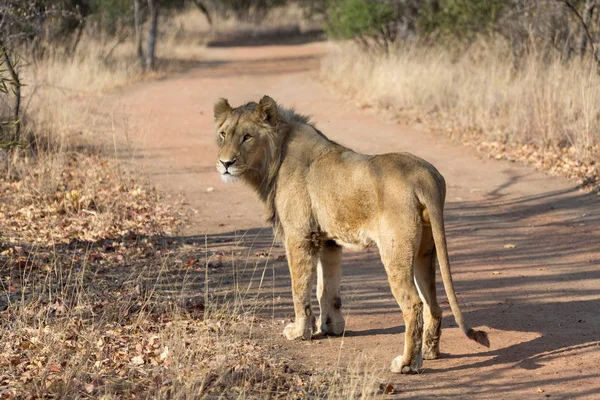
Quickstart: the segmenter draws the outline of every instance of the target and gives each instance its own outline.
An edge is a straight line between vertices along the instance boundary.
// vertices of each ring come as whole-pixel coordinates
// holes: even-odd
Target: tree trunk
[[[148,0],[148,4],[150,16],[150,23],[148,37],[148,44],[146,58],[146,67],[152,70],[155,68],[155,51],[157,36],[158,12],[158,0]]]
[[[562,7],[562,22],[564,25],[567,32],[565,43],[565,46],[563,51],[564,55],[564,61],[568,63],[571,59],[573,54],[574,47],[573,43],[575,34],[571,27],[569,23],[568,13],[568,9],[566,7]]]
[[[143,41],[142,26],[141,5],[140,0],[134,0],[134,21],[136,37],[136,49],[138,58],[139,58],[142,69],[145,69],[146,66],[145,61],[142,43]]]
[[[588,39],[589,30],[590,24],[593,14],[594,8],[596,4],[596,0],[586,0],[584,10],[582,16],[582,22],[584,26],[581,35],[579,42],[579,53],[581,57],[585,56]]]
[[[21,125],[20,118],[21,92],[21,84],[20,79],[18,73],[15,69],[15,66],[10,58],[9,52],[5,45],[3,41],[0,41],[0,47],[3,51],[3,57],[8,71],[11,77],[13,90],[15,96],[15,100],[13,108],[14,132],[8,140],[14,141],[18,141],[20,138],[20,129]]]
[[[596,43],[599,44],[596,48],[596,52],[595,56],[596,60],[600,59],[600,31],[599,29],[596,33]],[[600,26],[600,16],[597,15],[597,26]]]

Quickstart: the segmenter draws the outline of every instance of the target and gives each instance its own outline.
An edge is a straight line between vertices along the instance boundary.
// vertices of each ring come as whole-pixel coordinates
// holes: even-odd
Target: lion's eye
[[[245,134],[243,138],[243,140],[244,142],[249,140],[253,137],[249,134]]]
[[[219,136],[222,140],[225,139],[225,135],[226,136],[225,132],[221,132],[220,131]]]

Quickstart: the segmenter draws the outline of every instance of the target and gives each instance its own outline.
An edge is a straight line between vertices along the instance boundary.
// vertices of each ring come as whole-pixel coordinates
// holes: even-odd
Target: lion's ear
[[[275,121],[278,113],[277,108],[277,104],[271,97],[264,95],[260,101],[257,107],[256,112],[259,118],[264,121],[271,123]]]
[[[215,120],[219,119],[223,116],[231,112],[232,108],[229,104],[227,100],[228,99],[221,98],[217,100],[217,101],[214,105],[214,116]]]

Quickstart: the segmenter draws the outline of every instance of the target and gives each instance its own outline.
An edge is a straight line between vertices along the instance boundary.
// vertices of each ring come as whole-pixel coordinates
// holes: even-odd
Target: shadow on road
[[[486,360],[454,366],[449,369],[439,368],[433,372],[473,370],[492,365],[533,370],[569,352],[584,349],[598,349],[600,295],[597,288],[600,281],[600,252],[597,229],[600,222],[600,212],[590,213],[584,210],[597,209],[597,198],[573,190],[547,193],[543,195],[514,198],[492,195],[489,200],[472,202],[450,202],[446,209],[447,232],[456,289],[467,319],[474,326],[488,325],[492,332],[492,350],[471,354]],[[262,308],[262,316],[280,319],[293,317],[289,276],[285,260],[275,260],[284,254],[282,246],[274,244],[270,228],[256,228],[243,232],[231,232],[208,235],[173,238],[179,244],[201,244],[211,253],[233,251],[236,255],[239,275],[220,281],[225,285],[235,284],[248,289],[249,298],[261,297],[272,303]],[[344,258],[343,296],[346,309],[354,318],[376,314],[381,315],[381,321],[392,321],[369,328],[348,326],[346,337],[393,335],[403,333],[403,327],[392,322],[401,321],[399,309],[389,291],[385,274],[376,249],[358,253],[346,252]],[[531,339],[531,334],[525,335],[522,342],[503,344],[493,333],[502,331],[533,333],[538,337]],[[456,326],[446,306],[444,326]],[[442,302],[446,297],[438,277],[438,293]],[[223,266],[225,276],[231,273],[231,264]],[[445,358],[469,357],[455,354]]]
[[[455,285],[463,311],[472,326],[488,326],[493,349],[466,354],[442,354],[445,359],[464,358],[463,362],[447,367],[439,364],[427,373],[438,374],[475,371],[494,365],[494,375],[501,368],[534,371],[573,353],[598,352],[600,325],[600,253],[598,233],[600,214],[596,197],[574,190],[514,198],[492,194],[486,200],[451,202],[446,207],[447,232]],[[289,274],[283,248],[274,241],[271,228],[260,227],[241,232],[236,231],[198,236],[160,237],[166,249],[186,249],[190,261],[165,258],[165,269],[144,271],[143,278],[153,290],[153,302],[158,304],[177,298],[184,302],[204,301],[207,289],[211,290],[211,299],[221,304],[237,303],[241,312],[250,312],[275,321],[293,317]],[[360,253],[346,252],[344,256],[343,300],[345,309],[355,323],[347,326],[346,337],[387,337],[402,333],[401,314],[389,290],[386,276],[377,251],[372,249]],[[94,271],[95,266],[91,264],[95,279],[126,279],[114,271]],[[92,249],[105,243],[76,242],[66,246]],[[372,326],[360,325],[360,318],[374,316],[378,322]],[[448,308],[446,305],[444,327],[455,326]],[[438,277],[438,294],[441,302],[445,301],[445,293]],[[582,371],[591,378],[600,378],[600,371]],[[502,332],[513,332],[511,341],[502,340]],[[509,390],[508,386],[488,387],[480,390]],[[518,383],[534,387],[541,382],[534,381]],[[135,242],[145,238],[136,237],[123,239]],[[477,379],[484,381],[486,377],[479,374]],[[469,363],[471,357],[478,359]]]
[[[317,29],[303,31],[298,27],[292,27],[290,28],[282,29],[275,31],[261,32],[257,33],[253,32],[236,32],[232,34],[213,39],[208,42],[207,47],[247,47],[256,46],[289,45],[298,45],[310,43],[318,41],[325,41],[325,36],[323,30]]]

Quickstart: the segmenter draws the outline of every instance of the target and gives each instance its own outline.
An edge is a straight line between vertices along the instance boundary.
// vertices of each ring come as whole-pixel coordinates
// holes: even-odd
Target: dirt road
[[[269,336],[283,356],[321,368],[332,368],[339,364],[353,366],[357,363],[382,371],[382,379],[395,383],[401,398],[600,398],[600,203],[597,196],[583,194],[573,184],[510,163],[488,160],[469,149],[430,134],[394,123],[390,118],[357,109],[354,104],[332,93],[315,78],[320,58],[327,50],[326,44],[315,42],[306,44],[244,47],[207,48],[205,61],[184,73],[162,81],[146,82],[112,95],[112,105],[126,113],[130,136],[139,150],[131,157],[145,172],[149,180],[168,193],[183,191],[194,213],[183,233],[183,240],[245,250],[252,261],[256,251],[269,251],[272,241],[270,229],[265,226],[261,204],[249,189],[240,184],[226,185],[214,170],[216,148],[213,143],[212,105],[217,97],[227,97],[233,106],[268,94],[284,105],[295,105],[299,111],[313,115],[319,128],[330,138],[366,154],[408,150],[434,163],[449,183],[446,211],[450,255],[458,297],[469,324],[489,331],[492,349],[482,348],[464,338],[457,328],[446,304],[440,360],[425,362],[422,375],[400,376],[385,372],[393,358],[402,351],[404,322],[391,294],[376,250],[344,253],[343,303],[347,314],[347,333],[345,338],[328,338],[307,343],[287,342],[281,338],[282,322],[292,317],[289,276],[285,262],[274,259],[284,251],[278,246],[272,250],[260,291],[269,305],[262,311],[273,316]],[[446,298],[441,284],[437,285],[441,302]]]

